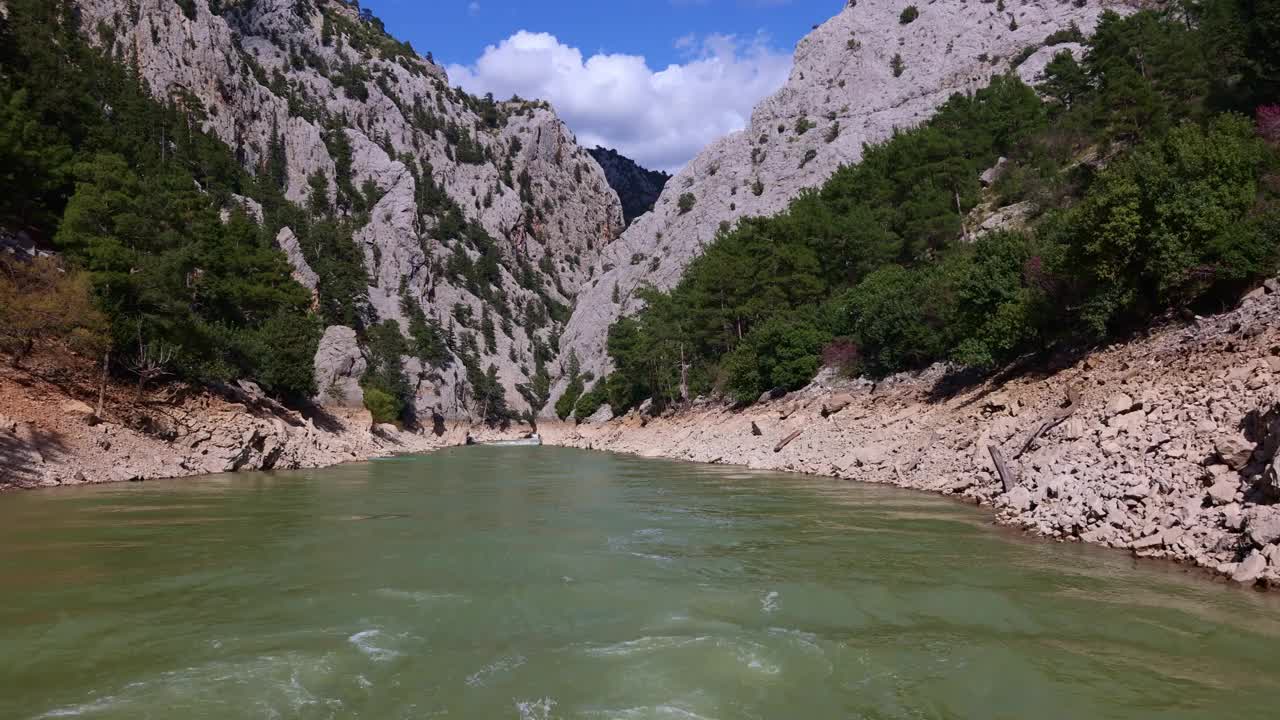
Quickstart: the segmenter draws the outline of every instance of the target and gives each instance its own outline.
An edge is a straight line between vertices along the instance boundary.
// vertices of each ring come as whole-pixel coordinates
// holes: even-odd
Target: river
[[[255,474],[11,494],[0,501],[0,719],[475,718],[981,718],[1214,718],[1271,716],[1280,696],[1280,598],[1211,582],[1197,573],[1096,548],[1029,540],[993,526],[982,510],[934,497],[881,486],[550,448],[459,448],[434,454],[295,473]]]

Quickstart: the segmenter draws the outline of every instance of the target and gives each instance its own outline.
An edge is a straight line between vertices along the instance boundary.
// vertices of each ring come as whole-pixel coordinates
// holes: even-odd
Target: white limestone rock
[[[582,290],[562,340],[565,355],[575,351],[585,370],[604,377],[609,366],[604,346],[608,327],[619,317],[641,309],[635,291],[646,284],[663,290],[674,286],[687,264],[711,242],[723,222],[731,224],[744,217],[772,215],[782,210],[801,190],[821,185],[842,165],[859,161],[864,144],[884,141],[896,129],[919,125],[954,93],[975,91],[1006,70],[1012,57],[1074,21],[1085,33],[1092,31],[1105,8],[1128,12],[1128,4],[1115,0],[1089,0],[1083,3],[1036,0],[1014,6],[1018,27],[1010,31],[1008,18],[992,4],[943,0],[922,6],[919,18],[906,26],[897,22],[903,4],[886,0],[860,0],[821,25],[797,45],[793,73],[784,87],[756,107],[747,129],[713,142],[668,182],[653,211],[637,219],[598,259],[598,276]],[[889,60],[900,53],[907,69],[894,78]],[[694,207],[684,213],[678,199],[687,192],[695,197]],[[796,131],[801,120],[814,125],[803,134]],[[568,383],[562,379],[553,394],[553,401]],[[616,287],[622,302],[610,301]]]
[[[315,376],[319,391],[317,401],[323,404],[360,408],[363,404],[363,392],[358,382],[368,368],[367,363],[359,347],[355,330],[345,326],[332,326],[327,328],[321,340],[315,359]]]
[[[261,168],[274,141],[284,145],[287,198],[304,205],[310,192],[308,179],[318,173],[328,182],[328,203],[337,201],[338,161],[326,143],[330,126],[340,125],[352,150],[350,182],[362,196],[369,187],[375,201],[354,238],[365,259],[372,322],[395,319],[406,330],[403,298],[446,327],[455,305],[469,306],[478,320],[486,309],[499,329],[496,348],[480,347],[480,366],[495,365],[513,410],[530,409],[515,387],[531,380],[535,340],[545,345],[563,330],[563,321],[554,318],[529,328],[530,317],[549,314],[541,298],[568,308],[580,287],[598,271],[596,256],[622,229],[621,205],[599,166],[549,108],[539,103],[499,103],[497,121],[491,125],[478,113],[478,103],[452,89],[442,68],[397,47],[353,44],[343,28],[360,25],[357,7],[334,0],[257,0],[252,3],[223,3],[219,15],[198,1],[191,20],[173,0],[137,0],[137,12],[122,12],[121,0],[78,0],[84,28],[110,27],[111,33],[85,32],[90,43],[112,42],[109,53],[136,58],[140,73],[157,99],[185,98],[203,109],[204,127],[232,147],[251,171]],[[474,262],[480,250],[462,237],[445,237],[440,226],[441,209],[418,206],[430,181],[491,237],[502,268],[495,286],[480,289],[450,270],[449,258],[463,252]],[[469,418],[467,376],[457,371],[423,384],[421,400]],[[283,234],[279,241],[301,283],[315,290],[318,270],[305,265],[298,238]],[[360,65],[370,78],[356,98],[334,84],[332,68]],[[483,157],[464,159],[441,127],[467,132]],[[266,83],[278,71],[291,84],[293,99],[276,95]],[[343,391],[343,403],[350,404],[358,393]],[[338,213],[358,218],[349,207]]]

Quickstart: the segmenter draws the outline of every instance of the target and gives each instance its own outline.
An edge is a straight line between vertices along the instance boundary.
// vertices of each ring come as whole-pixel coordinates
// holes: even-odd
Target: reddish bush
[[[1259,135],[1268,141],[1274,143],[1280,143],[1280,105],[1262,105],[1256,109],[1256,118]]]
[[[841,337],[834,340],[824,347],[822,354],[822,362],[824,366],[836,369],[843,375],[852,376],[861,370],[862,360],[859,346],[850,339]]]

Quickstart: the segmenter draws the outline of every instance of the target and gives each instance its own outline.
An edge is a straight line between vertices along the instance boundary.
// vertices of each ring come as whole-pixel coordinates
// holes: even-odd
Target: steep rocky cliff
[[[886,140],[895,130],[924,122],[951,94],[976,91],[1021,58],[1017,71],[1030,82],[1055,51],[1079,46],[1042,47],[1049,35],[1076,25],[1087,34],[1107,7],[1123,12],[1128,3],[1117,0],[1039,0],[999,2],[944,0],[918,5],[919,16],[905,24],[904,3],[887,0],[851,0],[839,14],[820,26],[798,44],[792,74],[784,87],[756,107],[749,128],[711,144],[669,182],[652,212],[639,218],[599,258],[599,271],[582,292],[564,335],[562,359],[575,352],[584,371],[601,377],[609,365],[604,346],[609,324],[640,307],[634,291],[647,284],[663,290],[674,286],[686,266],[724,227],[743,217],[776,214],[804,189],[820,185],[842,165],[859,161],[864,144]]]
[[[610,185],[618,195],[622,204],[624,219],[628,225],[638,217],[652,210],[666,184],[670,179],[670,175],[664,172],[645,169],[632,160],[611,149],[597,147],[588,151],[603,169]]]
[[[183,106],[233,149],[247,167],[260,170],[282,155],[288,198],[305,205],[318,186],[339,214],[357,221],[354,239],[363,256],[370,309],[364,325],[395,319],[406,331],[415,306],[449,332],[449,361],[430,368],[417,358],[404,358],[419,414],[469,418],[484,413],[474,404],[468,374],[493,367],[514,411],[530,408],[518,386],[534,387],[538,368],[553,356],[574,294],[601,267],[594,257],[623,228],[621,206],[600,169],[546,104],[474,98],[450,87],[443,69],[388,35],[374,16],[343,0],[77,0],[88,39],[124,62],[132,62],[155,97]],[[327,331],[317,361],[322,401],[358,405],[364,353],[358,329],[334,327]],[[278,238],[301,282],[315,290],[319,281],[296,237],[285,227]]]

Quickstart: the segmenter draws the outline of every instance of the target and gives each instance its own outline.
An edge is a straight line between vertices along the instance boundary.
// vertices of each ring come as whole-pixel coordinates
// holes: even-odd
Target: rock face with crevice
[[[887,0],[856,0],[797,44],[793,72],[784,87],[756,107],[748,128],[711,144],[669,182],[652,212],[637,219],[599,258],[599,270],[581,294],[562,341],[566,349],[577,353],[583,371],[602,377],[609,366],[604,345],[609,324],[642,307],[635,290],[647,285],[666,290],[676,284],[687,264],[711,242],[721,227],[745,217],[777,214],[804,189],[822,185],[840,166],[860,160],[864,144],[884,141],[897,129],[913,127],[928,119],[952,94],[977,91],[1006,70],[1022,51],[1044,45],[1048,36],[1073,24],[1090,33],[1105,9],[1127,12],[1129,3],[1118,0],[995,2],[945,0],[919,5],[919,17],[908,24],[899,23],[904,4]],[[1049,48],[1037,50],[1017,68],[1024,78],[1032,81],[1055,51]],[[895,77],[893,57],[900,56],[903,72]]]
[[[637,218],[651,211],[670,178],[669,174],[660,171],[648,170],[615,150],[598,147],[588,151],[602,168],[610,185],[619,196],[622,206],[625,222],[629,225]]]
[[[379,22],[344,0],[197,0],[185,5],[169,0],[76,0],[86,38],[114,57],[133,59],[154,97],[186,108],[255,172],[264,166],[275,143],[284,150],[287,198],[305,205],[312,177],[319,174],[328,185],[328,202],[360,225],[353,237],[364,258],[372,323],[394,319],[406,330],[405,303],[414,304],[454,334],[448,367],[424,367],[416,360],[405,358],[421,418],[438,411],[459,419],[475,417],[462,356],[480,368],[495,367],[513,410],[530,409],[517,386],[530,383],[537,369],[535,345],[548,347],[542,356],[552,356],[575,292],[600,267],[594,256],[623,229],[621,206],[598,166],[546,104],[534,102],[489,102],[452,89],[442,68],[386,35]],[[481,281],[467,271],[487,249],[474,230],[444,221],[450,204],[493,242],[500,267]],[[319,283],[305,248],[290,229],[278,237],[301,282],[314,290]],[[340,206],[339,187],[358,190],[368,212]],[[481,338],[480,320],[488,315],[497,331],[492,346]],[[334,142],[340,132],[350,147],[350,163],[344,162]],[[343,402],[359,401],[359,386],[344,388]],[[469,316],[470,329],[452,318]]]

